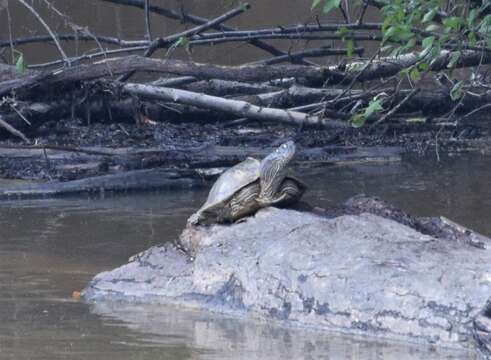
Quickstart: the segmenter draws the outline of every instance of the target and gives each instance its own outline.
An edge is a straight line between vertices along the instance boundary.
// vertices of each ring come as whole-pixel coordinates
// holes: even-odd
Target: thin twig
[[[10,46],[11,55],[12,63],[13,65],[15,62],[15,53],[13,40],[12,25],[11,17],[9,8],[9,4],[7,0],[6,12],[7,14],[7,18],[9,33],[9,39],[8,46]]]
[[[139,52],[146,49],[146,46],[138,46],[136,47],[126,48],[111,50],[107,50],[103,52],[99,52],[91,54],[82,55],[77,57],[70,58],[70,63],[73,65],[84,60],[91,60],[96,59],[100,57],[106,57],[106,55],[115,55],[123,53]],[[49,62],[45,63],[28,65],[28,69],[32,69],[50,67],[64,63],[64,60],[56,60]]]
[[[13,135],[20,138],[27,143],[30,143],[30,140],[20,131],[16,129],[5,121],[4,121],[2,117],[0,115],[0,126]]]
[[[366,11],[368,7],[368,2],[364,0],[363,2],[363,6],[359,17],[357,21],[357,24],[362,24]]]
[[[383,122],[389,118],[393,115],[408,101],[417,94],[420,90],[419,88],[414,88],[409,94],[405,96],[405,98],[400,101],[400,102],[373,124],[373,125],[377,125]]]
[[[57,38],[55,34],[35,9],[24,0],[18,0],[21,4],[25,6],[38,20],[48,32],[53,39],[62,57],[65,61],[68,65],[69,64],[69,60]]]
[[[17,109],[15,105],[11,104],[10,106],[18,115],[24,122],[30,126],[32,126],[31,122]]]
[[[209,19],[182,12],[177,12],[154,5],[149,5],[149,11],[162,16],[183,22],[189,22],[196,25],[204,24],[209,22]],[[284,55],[286,53],[269,44],[259,40],[252,40],[247,42],[275,56]],[[144,4],[142,0],[100,0],[107,2],[136,7],[144,10]],[[222,24],[216,24],[211,28],[224,32],[236,31],[238,29]],[[300,64],[307,65],[307,63],[301,61]]]
[[[483,110],[491,107],[491,104],[486,104],[479,107],[468,113],[462,117],[462,120],[467,118],[470,117],[476,113],[477,113]]]
[[[249,4],[245,3],[231,10],[208,22],[182,32],[168,36],[164,38],[157,38],[152,41],[148,48],[143,55],[145,57],[151,57],[156,50],[169,44],[173,44],[174,43],[181,38],[186,38],[190,36],[196,35],[204,31],[228,20],[242,13],[250,8]],[[117,80],[123,82],[130,78],[135,72],[131,72],[122,76]]]
[[[146,33],[146,37],[148,41],[152,41],[152,36],[151,32],[150,19],[149,9],[150,3],[149,5],[149,0],[145,0],[144,8],[145,16]]]
[[[5,149],[23,149],[44,150],[44,149],[61,151],[70,152],[84,153],[89,155],[106,156],[115,156],[118,154],[113,152],[105,151],[101,151],[81,148],[69,146],[47,145],[49,144],[43,145],[6,145],[0,144],[0,148]]]
[[[52,3],[47,0],[42,0],[48,7],[48,8],[54,12],[64,20],[66,24],[70,26],[75,33],[75,39],[78,41],[81,34],[80,33],[87,35],[93,40],[97,43],[97,45],[102,52],[104,52],[104,48],[103,48],[101,43],[97,37],[88,30],[88,27],[83,27],[73,22],[71,18],[56,8]],[[59,39],[58,34],[56,34],[58,41]]]
[[[320,47],[322,48],[307,49],[297,52],[279,56],[271,58],[248,63],[245,65],[271,65],[298,58],[311,57],[336,56],[334,55],[346,55],[349,51],[346,49],[335,49],[324,47]],[[364,52],[364,48],[357,48],[353,49],[353,53],[360,54]]]
[[[89,35],[81,33],[74,34],[56,34],[59,41],[76,41],[80,40],[85,41],[93,41],[115,45],[122,47],[147,46],[150,44],[147,40],[125,40],[114,37],[94,35]],[[12,45],[21,45],[35,43],[49,42],[53,40],[51,36],[47,35],[35,35],[37,36],[21,37],[12,39]],[[0,41],[0,47],[10,47],[10,41]]]

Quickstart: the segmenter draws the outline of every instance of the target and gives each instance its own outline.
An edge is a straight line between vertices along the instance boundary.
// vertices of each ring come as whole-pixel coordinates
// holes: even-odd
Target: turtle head
[[[270,154],[261,161],[260,168],[260,185],[261,191],[258,200],[261,204],[266,204],[273,201],[286,175],[286,169],[288,164],[294,156],[296,148],[294,141],[288,141],[277,148]]]

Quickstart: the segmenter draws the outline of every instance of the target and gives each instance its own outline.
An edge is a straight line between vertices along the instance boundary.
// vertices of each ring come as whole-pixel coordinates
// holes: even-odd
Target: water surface
[[[176,238],[189,215],[199,206],[206,196],[205,189],[164,192],[153,192],[104,197],[80,197],[45,200],[2,202],[0,206],[0,359],[107,359],[113,357],[120,359],[225,359],[233,358],[254,359],[288,358],[363,359],[471,359],[473,355],[432,350],[423,346],[415,346],[294,329],[242,319],[232,319],[214,314],[159,306],[135,306],[106,303],[89,305],[71,298],[73,290],[81,290],[96,273],[113,268],[126,262],[128,257],[151,246]],[[298,169],[311,188],[305,197],[310,203],[320,206],[334,205],[359,192],[380,196],[412,213],[420,215],[443,215],[491,236],[491,225],[487,220],[491,210],[491,190],[488,185],[491,178],[491,158],[473,155],[447,159],[441,163],[431,159],[414,158],[395,164],[322,167],[314,170]]]

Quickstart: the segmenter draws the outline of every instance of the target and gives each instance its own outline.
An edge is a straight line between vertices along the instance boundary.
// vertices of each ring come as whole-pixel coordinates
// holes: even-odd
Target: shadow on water
[[[72,292],[83,288],[96,273],[113,268],[126,262],[128,257],[151,246],[177,238],[187,218],[201,203],[207,195],[207,190],[187,191],[153,192],[91,198],[83,197],[5,202],[0,203],[0,340],[1,358],[24,359],[106,359],[116,354],[120,359],[245,358],[250,359],[271,358],[390,359],[462,359],[462,354],[448,354],[423,348],[283,328],[268,324],[224,318],[217,315],[162,307],[104,304],[88,305],[71,299]],[[422,215],[443,215],[491,236],[491,226],[487,220],[491,205],[491,190],[488,185],[491,177],[490,157],[462,156],[437,163],[429,159],[408,159],[400,164],[341,166],[297,171],[310,187],[305,199],[316,206],[332,206],[359,192],[380,196],[411,213]]]

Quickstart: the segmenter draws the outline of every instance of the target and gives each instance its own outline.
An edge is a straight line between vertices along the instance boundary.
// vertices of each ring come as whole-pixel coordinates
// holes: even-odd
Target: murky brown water
[[[72,291],[82,289],[96,273],[123,264],[129,256],[153,245],[176,238],[190,213],[202,202],[207,192],[193,190],[124,195],[105,198],[75,198],[0,203],[0,359],[107,359],[113,357],[120,359],[225,359],[233,358],[254,359],[290,358],[361,359],[453,359],[474,358],[470,355],[432,351],[428,348],[284,328],[273,325],[162,306],[135,306],[105,303],[89,305],[71,299]],[[322,168],[302,174],[311,187],[306,199],[312,204],[326,206],[338,203],[359,192],[378,195],[410,212],[422,215],[442,214],[491,236],[491,225],[488,220],[491,209],[491,157],[473,155],[448,159],[443,162],[417,158],[398,164]]]
[[[118,37],[127,40],[144,39],[145,27],[143,12],[136,8],[120,6],[98,0],[50,0],[62,13],[70,15],[71,21],[77,25],[86,26],[94,34]],[[326,15],[310,13],[311,0],[250,0],[251,9],[243,14],[230,20],[226,24],[245,30],[260,28],[269,28],[281,25],[314,22],[316,14],[325,20],[343,21],[338,14]],[[212,46],[194,47],[191,55],[180,49],[171,53],[161,52],[160,56],[169,56],[179,58],[191,58],[197,61],[225,64],[239,64],[271,56],[262,50],[242,43],[231,43]],[[239,2],[232,0],[187,0],[177,1],[151,0],[151,4],[179,10],[181,6],[187,12],[211,19],[220,15]],[[10,1],[13,37],[36,35],[46,35],[46,31],[28,11],[15,1]],[[41,63],[60,58],[59,52],[53,45],[37,44],[15,47],[23,52],[28,64]],[[151,15],[152,33],[155,37],[173,34],[195,25],[189,24],[183,25],[178,21],[172,20],[156,15]],[[42,1],[38,1],[35,7],[57,33],[73,33],[70,27],[65,25],[63,19],[49,11]],[[67,55],[73,56],[97,50],[97,46],[93,42],[87,43],[82,42],[76,46],[63,41],[62,45]],[[284,51],[302,49],[306,46],[305,41],[276,40],[269,42]],[[0,12],[0,40],[8,40],[9,34],[6,10]],[[309,41],[308,46],[332,45],[332,42]],[[372,21],[375,15],[368,11],[365,18]],[[357,8],[352,6],[354,15]]]

